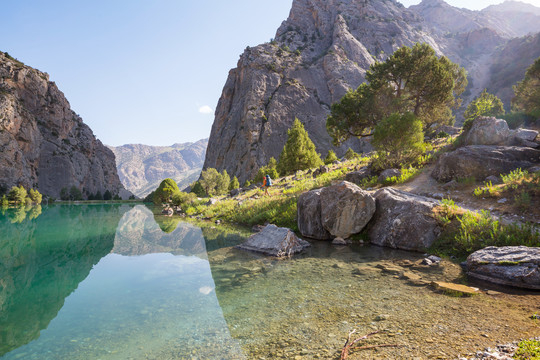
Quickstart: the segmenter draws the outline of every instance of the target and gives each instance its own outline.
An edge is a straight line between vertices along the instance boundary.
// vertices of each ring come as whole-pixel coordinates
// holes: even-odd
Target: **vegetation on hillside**
[[[5,193],[0,199],[0,206],[5,208],[11,205],[16,206],[28,206],[37,205],[41,204],[42,200],[42,194],[37,190],[31,188],[27,190],[21,185],[19,186],[13,186],[8,193],[6,197]]]
[[[285,175],[291,174],[297,171],[317,167],[324,164],[315,149],[315,146],[309,137],[309,136],[302,123],[296,118],[292,126],[288,131],[288,138],[279,158],[279,161],[277,165],[277,170],[280,174]]]

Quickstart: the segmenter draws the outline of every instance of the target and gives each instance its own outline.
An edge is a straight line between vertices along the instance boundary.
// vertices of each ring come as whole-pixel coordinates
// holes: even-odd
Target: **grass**
[[[524,340],[519,343],[518,348],[513,356],[514,359],[521,360],[540,360],[540,340]]]
[[[503,225],[500,221],[494,218],[488,211],[484,210],[478,213],[460,210],[455,205],[452,200],[445,200],[441,206],[436,209],[435,216],[443,228],[443,233],[433,245],[430,250],[435,253],[441,256],[453,256],[459,259],[463,259],[473,252],[489,246],[515,246],[522,245],[532,247],[536,247],[540,246],[540,231],[538,227],[531,223]]]

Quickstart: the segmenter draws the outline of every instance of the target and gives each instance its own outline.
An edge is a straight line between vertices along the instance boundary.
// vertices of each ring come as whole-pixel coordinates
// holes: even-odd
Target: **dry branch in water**
[[[369,345],[358,347],[354,347],[359,341],[363,340],[382,331],[376,331],[366,335],[360,337],[351,342],[351,337],[356,331],[355,329],[349,333],[348,338],[341,353],[341,360],[346,360],[349,354],[349,351],[354,348],[358,350],[363,350],[384,347],[399,347],[404,345],[391,344]]]

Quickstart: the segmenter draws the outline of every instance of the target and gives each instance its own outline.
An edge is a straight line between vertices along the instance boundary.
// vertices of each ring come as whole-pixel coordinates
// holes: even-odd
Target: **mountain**
[[[199,178],[205,156],[208,139],[204,139],[193,143],[175,144],[171,146],[153,146],[138,144],[131,144],[115,147],[109,146],[115,155],[119,176],[121,181],[125,187],[139,197],[143,197],[157,188],[162,180],[166,178],[173,178],[179,185],[181,190]]]
[[[358,141],[350,141],[337,149],[333,147],[325,127],[331,104],[337,102],[348,90],[357,88],[365,79],[366,72],[375,61],[383,61],[398,48],[421,42],[430,44],[439,55],[444,55],[468,69],[470,82],[466,97],[468,102],[488,85],[494,51],[531,27],[529,31],[539,31],[540,22],[520,26],[519,21],[507,21],[501,11],[494,10],[476,11],[455,8],[440,0],[426,0],[408,9],[394,0],[294,0],[288,19],[280,26],[273,41],[252,48],[248,47],[240,57],[236,68],[230,71],[217,107],[208,146],[204,168],[226,169],[229,174],[237,176],[241,182],[253,178],[260,166],[266,165],[270,157],[278,158],[286,139],[288,130],[296,117],[303,123],[320,154],[324,155],[332,148],[340,155],[349,147],[361,152],[363,144]],[[518,12],[516,16],[529,18],[529,13]]]
[[[95,137],[92,131],[71,108],[68,101],[47,74],[27,66],[5,53],[0,52],[0,194],[15,185],[36,188],[43,194],[58,198],[62,188],[77,187],[85,196],[99,191],[103,194],[107,190],[126,198],[130,195],[122,186],[116,170],[114,154]]]

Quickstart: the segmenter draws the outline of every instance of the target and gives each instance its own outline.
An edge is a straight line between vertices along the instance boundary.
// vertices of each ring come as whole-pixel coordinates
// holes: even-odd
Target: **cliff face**
[[[318,151],[323,155],[333,147],[325,128],[326,117],[329,113],[331,104],[339,100],[348,90],[358,87],[365,79],[365,74],[370,65],[396,50],[400,45],[413,45],[416,41],[427,42],[437,47],[435,40],[420,30],[421,18],[394,1],[312,0],[295,0],[289,17],[278,30],[274,42],[247,49],[241,56],[237,67],[230,72],[217,107],[204,166],[227,170],[229,174],[236,175],[241,182],[253,177],[259,167],[266,164],[270,157],[278,158],[287,137],[287,132],[296,117],[304,124]],[[361,150],[360,143],[352,141],[337,149],[338,155],[342,155],[349,146]]]
[[[85,195],[108,190],[114,194],[127,195],[120,181],[116,170],[114,154],[101,143],[77,114],[71,110],[68,101],[54,83],[49,81],[48,75],[21,63],[0,52],[0,186],[7,190],[14,185],[37,188],[41,193],[58,198],[61,188],[75,186]]]
[[[237,67],[230,72],[217,107],[208,147],[204,168],[226,169],[229,174],[237,176],[241,182],[253,177],[260,166],[266,165],[270,157],[278,158],[287,137],[287,132],[296,116],[304,124],[319,153],[324,156],[328,150],[333,148],[325,127],[331,104],[337,102],[348,90],[357,88],[365,79],[366,72],[374,61],[382,61],[401,46],[411,46],[417,42],[425,42],[432,46],[439,55],[445,55],[466,68],[474,85],[469,88],[470,98],[478,94],[488,82],[488,71],[492,53],[512,37],[524,32],[523,28],[518,29],[515,22],[503,21],[497,8],[482,12],[459,9],[450,6],[441,0],[424,0],[420,5],[407,9],[394,0],[295,0],[288,19],[280,26],[273,42],[246,49],[240,57]],[[350,146],[357,150],[363,150],[359,142],[351,141],[337,150],[339,156]],[[532,29],[540,26],[540,20]]]
[[[160,182],[166,178],[171,178],[176,181],[181,189],[186,187],[198,178],[202,168],[205,156],[208,139],[203,139],[194,143],[176,144],[168,147],[164,146],[152,146],[137,144],[132,144],[115,147],[108,146],[116,156],[117,168],[119,176],[121,181],[127,189],[139,197],[143,197],[158,187]]]

